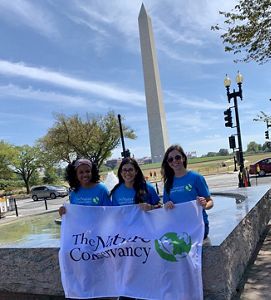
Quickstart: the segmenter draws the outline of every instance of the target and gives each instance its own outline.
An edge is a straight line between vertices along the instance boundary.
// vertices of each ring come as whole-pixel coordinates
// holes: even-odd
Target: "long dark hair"
[[[66,167],[65,178],[68,182],[70,186],[70,188],[76,192],[78,191],[80,187],[80,183],[77,178],[75,165],[78,160],[79,159],[76,159]],[[92,162],[91,173],[91,182],[95,183],[99,182],[100,178],[99,171],[96,164]]]
[[[183,163],[185,170],[187,167],[187,157],[183,149],[180,145],[176,144],[175,145],[171,145],[166,151],[162,162],[161,168],[161,172],[164,183],[164,187],[167,193],[169,194],[171,188],[172,188],[174,176],[174,172],[172,168],[169,165],[167,159],[168,161],[168,156],[170,152],[174,150],[178,151],[181,155],[183,159]]]
[[[118,169],[117,175],[119,180],[119,183],[115,185],[110,194],[111,196],[117,188],[123,183],[124,183],[124,180],[121,174],[122,168],[123,166],[127,164],[131,164],[135,168],[136,174],[134,181],[133,187],[135,190],[135,198],[134,200],[136,204],[145,202],[144,197],[148,192],[147,189],[146,185],[146,181],[142,172],[136,160],[132,158],[128,157],[123,159]]]

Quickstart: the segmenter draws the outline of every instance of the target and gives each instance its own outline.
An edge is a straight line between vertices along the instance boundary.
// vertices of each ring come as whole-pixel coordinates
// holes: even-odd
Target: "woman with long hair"
[[[204,238],[208,237],[209,229],[209,225],[208,216],[205,210],[211,209],[213,206],[213,201],[211,198],[207,183],[202,175],[190,170],[187,170],[187,157],[183,149],[180,145],[171,145],[167,150],[164,156],[162,163],[161,171],[164,183],[164,187],[163,200],[165,208],[170,209],[174,208],[174,204],[187,202],[192,201],[197,199],[198,203],[203,207],[203,218],[205,226]]]
[[[160,199],[155,190],[153,186],[145,180],[144,176],[136,160],[128,157],[123,159],[118,169],[117,175],[119,180],[119,183],[115,185],[111,192],[112,200],[112,205],[114,206],[131,205],[136,204],[140,206],[142,210],[147,211],[160,207],[159,202]],[[136,299],[133,298],[121,296],[118,300],[125,300]]]
[[[118,169],[117,174],[119,181],[111,191],[112,201],[112,206],[121,205],[126,205],[137,204],[144,210],[150,210],[159,207],[158,203],[160,199],[155,190],[153,186],[145,180],[144,176],[136,160],[133,158],[128,157],[123,159]]]

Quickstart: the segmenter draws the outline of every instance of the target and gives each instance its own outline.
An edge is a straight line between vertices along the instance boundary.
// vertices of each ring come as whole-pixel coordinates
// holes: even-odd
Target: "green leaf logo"
[[[93,199],[92,197],[92,202],[97,205],[99,202],[99,197],[94,197]]]
[[[189,192],[192,190],[192,186],[193,185],[189,184],[185,186],[185,190]]]
[[[155,239],[155,248],[160,257],[168,261],[175,262],[180,261],[181,259],[186,257],[189,253],[191,249],[192,243],[191,238],[188,234],[184,232],[179,235],[178,234],[173,232],[170,232],[165,234],[159,239]]]

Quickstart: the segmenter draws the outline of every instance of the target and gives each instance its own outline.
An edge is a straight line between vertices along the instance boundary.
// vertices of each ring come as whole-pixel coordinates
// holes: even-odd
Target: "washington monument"
[[[145,92],[147,108],[149,132],[152,162],[161,162],[163,158],[165,151],[168,146],[168,138],[165,114],[160,79],[153,33],[151,20],[147,13],[143,4],[142,4],[138,19],[142,60],[144,77]]]

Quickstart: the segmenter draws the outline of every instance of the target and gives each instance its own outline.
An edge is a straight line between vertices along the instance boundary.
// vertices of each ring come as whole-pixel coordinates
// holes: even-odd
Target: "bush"
[[[12,180],[0,179],[0,190],[3,190],[7,192],[7,191],[11,191],[11,190],[24,187],[24,182],[21,180]]]

